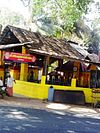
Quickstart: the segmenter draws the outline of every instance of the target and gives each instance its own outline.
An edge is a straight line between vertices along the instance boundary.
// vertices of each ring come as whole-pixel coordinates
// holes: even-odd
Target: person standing
[[[16,83],[15,79],[13,77],[12,78],[10,74],[7,79],[7,88],[6,89],[8,96],[13,96],[13,82]]]

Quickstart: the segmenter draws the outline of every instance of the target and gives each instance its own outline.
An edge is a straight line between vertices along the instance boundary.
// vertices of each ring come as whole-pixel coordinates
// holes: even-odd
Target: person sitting
[[[1,76],[0,79],[0,94],[2,97],[3,99],[4,97],[4,96],[6,93],[6,87],[3,86],[3,80]]]

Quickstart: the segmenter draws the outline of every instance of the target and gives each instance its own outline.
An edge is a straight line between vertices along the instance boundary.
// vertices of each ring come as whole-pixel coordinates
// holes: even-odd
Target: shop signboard
[[[21,62],[26,63],[35,62],[36,58],[35,56],[29,54],[25,54],[12,52],[5,52],[4,55],[4,60],[7,61]]]

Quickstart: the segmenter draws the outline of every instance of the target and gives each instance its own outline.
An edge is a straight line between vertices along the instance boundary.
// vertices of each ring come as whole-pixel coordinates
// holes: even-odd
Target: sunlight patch
[[[31,124],[25,124],[22,126],[27,127],[31,127],[36,128],[38,127]]]
[[[67,133],[76,133],[76,132],[71,130],[67,130]]]
[[[92,113],[97,113],[95,110],[91,109],[83,108],[79,108],[77,107],[75,108],[76,107],[70,109],[70,111],[72,111],[84,113],[89,113],[87,112]]]
[[[64,110],[69,108],[71,106],[62,104],[55,103],[51,103],[49,104],[45,107],[52,109]]]
[[[66,113],[61,111],[54,110],[50,111],[56,114],[62,115],[66,115]],[[57,118],[59,119],[58,116]]]
[[[70,123],[76,124],[76,121],[70,121]]]
[[[85,122],[92,125],[100,125],[100,123],[88,121]]]
[[[21,111],[13,111],[15,112],[11,112],[11,114],[19,115],[20,114],[27,115],[27,114]]]
[[[85,117],[97,119],[100,119],[100,114],[87,113],[84,113],[80,114],[76,114],[73,116],[82,118]]]
[[[27,119],[27,117],[20,115],[16,115],[10,114],[5,116],[8,118],[17,119]]]
[[[25,130],[25,128],[21,126],[17,126],[16,128],[15,126],[15,129],[20,130]]]
[[[2,130],[10,131],[10,128],[6,127],[2,128]]]

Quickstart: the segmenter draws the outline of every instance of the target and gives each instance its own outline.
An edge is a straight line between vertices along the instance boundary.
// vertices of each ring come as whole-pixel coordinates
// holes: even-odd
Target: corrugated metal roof
[[[11,26],[7,26],[4,30],[1,36],[0,43],[1,45],[2,43],[1,49],[24,45],[28,50],[28,51],[32,53],[36,53],[44,55],[50,55],[51,57],[62,58],[68,58],[80,60],[84,61],[86,56],[88,55],[86,53],[86,55],[82,53],[83,50],[78,51],[76,47],[76,50],[75,47],[71,46],[69,42],[68,42],[64,39],[59,39],[46,36],[44,36],[39,33],[33,32],[23,29]],[[3,48],[3,45],[7,45],[5,46]]]
[[[74,49],[75,47],[75,51],[76,50],[80,53],[86,57],[89,53],[88,54],[88,50],[87,52],[83,47],[73,43],[69,43]]]

